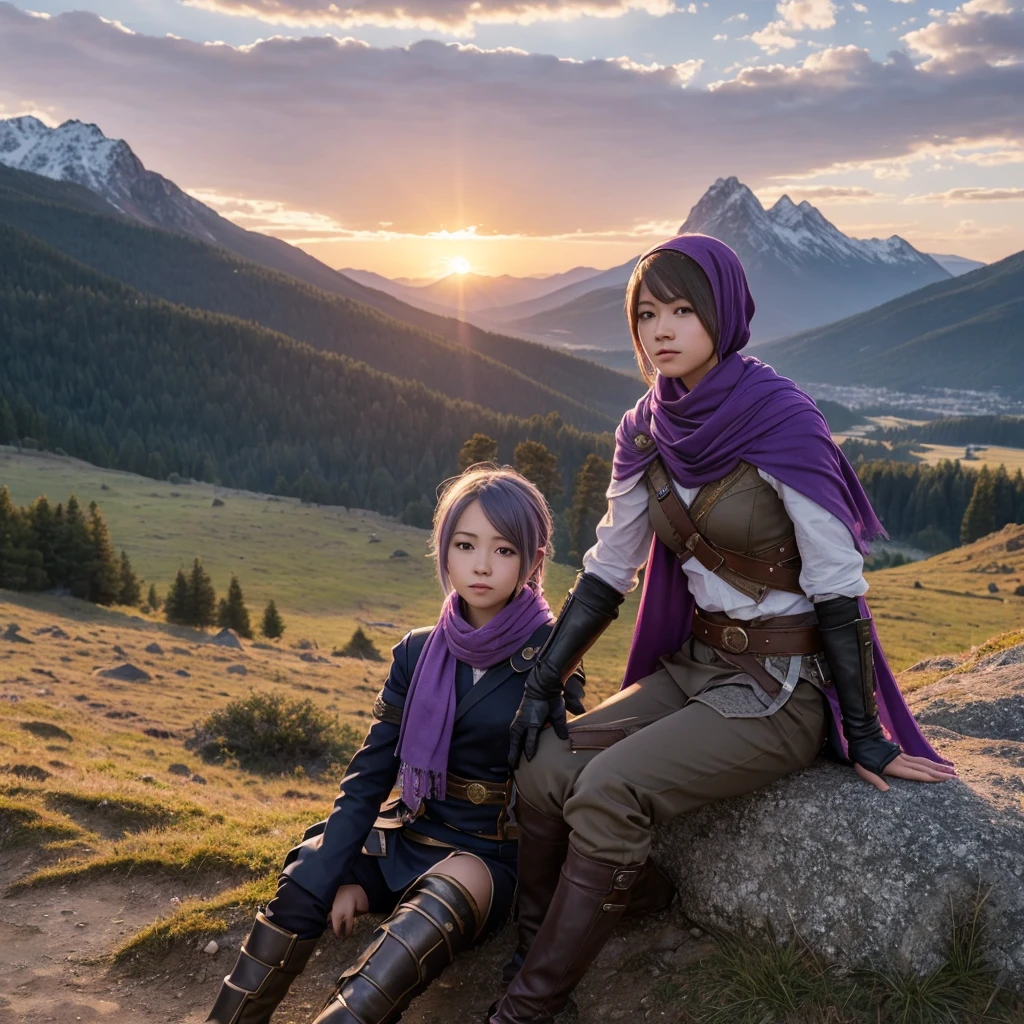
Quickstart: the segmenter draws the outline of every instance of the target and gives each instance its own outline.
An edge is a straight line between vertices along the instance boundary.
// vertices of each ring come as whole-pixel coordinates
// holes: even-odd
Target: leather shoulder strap
[[[693,557],[707,569],[729,582],[722,570],[728,570],[760,587],[802,593],[799,581],[799,570],[787,565],[772,563],[718,546],[703,537],[674,488],[667,470],[659,456],[649,466],[647,472],[648,487],[655,496],[679,543],[672,549],[682,563]]]

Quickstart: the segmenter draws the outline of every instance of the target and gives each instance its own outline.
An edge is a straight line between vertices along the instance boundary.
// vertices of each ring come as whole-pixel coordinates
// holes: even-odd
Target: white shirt
[[[863,574],[863,560],[846,525],[820,505],[759,469],[758,474],[779,494],[793,525],[802,562],[800,582],[804,595],[771,589],[760,603],[735,589],[692,557],[681,565],[698,607],[748,621],[764,617],[807,613],[813,604],[836,596],[859,597],[869,589]],[[648,493],[642,472],[620,481],[612,480],[608,490],[608,510],[596,529],[597,542],[584,556],[582,567],[622,593],[630,592],[638,584],[637,571],[645,565],[654,531],[648,512]],[[683,502],[689,507],[701,488],[685,488],[673,479],[672,483]]]

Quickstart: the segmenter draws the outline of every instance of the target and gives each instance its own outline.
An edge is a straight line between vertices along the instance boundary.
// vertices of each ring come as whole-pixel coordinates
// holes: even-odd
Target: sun
[[[470,272],[471,268],[469,261],[463,257],[455,257],[449,260],[449,272],[455,274],[464,275]]]

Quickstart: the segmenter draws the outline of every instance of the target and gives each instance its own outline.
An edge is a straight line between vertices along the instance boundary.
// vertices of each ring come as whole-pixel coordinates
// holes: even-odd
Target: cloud
[[[795,203],[805,200],[813,204],[826,201],[831,204],[870,203],[894,199],[893,193],[879,192],[865,187],[832,185],[809,186],[797,183],[788,185],[768,186],[757,189],[758,198],[764,203],[773,202],[786,193]]]
[[[940,192],[921,195],[913,195],[907,198],[905,202],[914,204],[923,203],[940,203],[947,205],[959,203],[1024,201],[1024,188],[995,188],[973,187],[959,187]]]
[[[941,20],[935,21],[902,37],[908,48],[929,58],[925,66],[952,71],[967,70],[978,65],[1018,64],[1024,62],[1024,8],[1013,9],[1007,0],[970,0]]]
[[[741,22],[745,22],[749,19],[749,15],[744,12],[739,12],[724,19],[724,23]]]
[[[856,12],[861,13],[867,13],[868,9],[866,5],[862,4],[863,3],[853,2],[852,7]]]
[[[346,29],[366,25],[443,32],[465,37],[472,36],[476,25],[491,24],[529,24],[548,21],[570,21],[581,17],[616,18],[636,9],[654,16],[663,16],[676,10],[674,0],[349,0],[238,0],[181,0],[185,5],[222,14],[253,18],[272,25]]]
[[[304,237],[379,230],[381,220],[403,235],[475,228],[477,235],[567,236],[671,218],[682,221],[691,203],[719,176],[735,174],[755,187],[771,179],[788,182],[841,167],[900,168],[941,146],[989,145],[976,153],[1011,153],[1024,145],[1024,67],[979,65],[963,71],[923,70],[899,54],[882,63],[854,46],[816,51],[797,66],[744,67],[709,88],[694,84],[695,63],[667,67],[626,59],[576,61],[512,50],[424,40],[407,47],[378,48],[351,38],[268,39],[240,48],[122,32],[89,13],[76,12],[40,19],[0,1],[0,102],[8,111],[47,110],[51,121],[74,117],[97,123],[107,134],[127,139],[144,163],[183,185],[280,204],[284,211],[255,210],[266,217],[304,211],[318,220],[291,224]]]
[[[793,49],[799,42],[788,33],[793,31],[810,30],[823,30],[834,26],[836,22],[836,5],[830,0],[781,0],[776,6],[776,12],[780,15],[779,19],[768,23],[764,28],[751,34],[749,38],[768,53],[772,54],[784,49]]]

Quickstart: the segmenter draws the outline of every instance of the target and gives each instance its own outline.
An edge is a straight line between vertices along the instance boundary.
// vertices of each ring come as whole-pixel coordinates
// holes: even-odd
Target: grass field
[[[978,451],[972,459],[964,460],[964,446],[956,446],[929,444],[922,444],[916,452],[927,465],[934,465],[944,460],[965,462],[966,466],[981,468],[986,465],[992,470],[1003,464],[1011,476],[1019,469],[1024,470],[1024,449],[994,446]]]
[[[239,574],[252,612],[274,597],[289,627],[282,641],[235,650],[214,645],[207,634],[168,625],[135,609],[102,609],[69,598],[4,592],[0,598],[0,635],[14,622],[23,641],[0,639],[0,875],[9,899],[60,908],[65,893],[95,893],[98,885],[137,886],[151,904],[131,927],[111,908],[105,935],[123,964],[154,968],[174,950],[191,949],[245,920],[271,894],[276,868],[303,828],[327,811],[337,787],[337,776],[258,775],[228,763],[206,764],[184,746],[192,723],[253,689],[310,699],[361,731],[387,666],[328,655],[360,623],[384,650],[410,628],[433,620],[440,599],[425,552],[426,534],[373,514],[315,506],[199,485],[177,486],[92,467],[72,459],[0,449],[0,479],[20,505],[45,492],[56,503],[73,491],[82,502],[99,501],[117,546],[127,549],[138,571],[164,592],[177,566],[200,555],[222,592],[232,571]],[[898,669],[935,654],[967,648],[1024,622],[1024,599],[1011,595],[1024,581],[1024,550],[1012,551],[1024,527],[1011,527],[976,544],[915,564],[871,574],[871,600],[884,643]],[[588,661],[593,701],[615,689],[636,614],[634,599]],[[556,606],[573,576],[567,567],[551,566],[548,592]],[[99,674],[127,661],[149,677],[131,682]],[[931,673],[905,676],[911,685],[931,680]],[[300,649],[299,639],[316,640],[319,650]],[[401,547],[410,557],[389,557]]]

